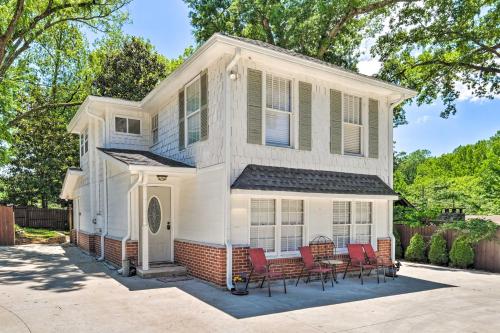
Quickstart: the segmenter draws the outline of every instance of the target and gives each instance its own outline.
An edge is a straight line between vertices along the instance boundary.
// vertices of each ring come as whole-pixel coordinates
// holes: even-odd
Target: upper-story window
[[[266,98],[265,121],[265,141],[267,145],[287,147],[290,146],[291,122],[291,116],[292,112],[291,103],[291,81],[271,74],[266,74]]]
[[[115,131],[119,133],[134,134],[140,135],[141,129],[140,120],[138,119],[129,118],[121,117],[115,117]]]
[[[198,78],[186,87],[186,110],[185,114],[187,119],[187,143],[188,145],[196,142],[200,140],[201,134],[201,92],[200,79]]]
[[[352,95],[344,94],[343,101],[343,149],[345,154],[361,155],[362,153],[361,147],[362,135],[361,98]]]
[[[151,126],[152,140],[153,144],[156,144],[158,141],[158,133],[159,135],[158,128],[158,114],[153,115],[151,121]]]
[[[86,128],[80,135],[80,156],[82,156],[86,153],[88,152],[88,128]]]

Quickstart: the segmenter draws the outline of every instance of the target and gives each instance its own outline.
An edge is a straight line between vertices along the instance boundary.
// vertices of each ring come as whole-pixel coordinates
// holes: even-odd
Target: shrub
[[[448,257],[447,250],[446,246],[447,244],[445,239],[441,233],[435,233],[431,238],[430,246],[428,256],[429,261],[433,264],[442,265],[446,265],[448,262]]]
[[[460,236],[453,242],[452,247],[450,253],[450,260],[452,265],[456,267],[462,268],[466,268],[474,263],[474,250],[472,246],[470,241],[468,240],[466,236]]]
[[[422,262],[426,262],[425,249],[425,242],[422,235],[421,235],[417,233],[412,237],[408,246],[405,253],[405,259],[412,261]]]
[[[400,234],[396,228],[395,229],[394,227],[393,232],[395,239],[395,256],[398,260],[399,259],[403,258],[403,251],[401,242],[401,238]]]

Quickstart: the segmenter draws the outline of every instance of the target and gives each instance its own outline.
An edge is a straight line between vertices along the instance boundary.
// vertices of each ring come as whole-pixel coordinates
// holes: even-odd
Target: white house
[[[180,67],[139,102],[91,96],[86,99],[68,126],[69,131],[80,136],[80,167],[68,169],[60,198],[73,199],[76,240],[80,247],[119,266],[129,258],[145,273],[153,263],[175,262],[186,267],[191,274],[218,284],[231,286],[231,275],[248,269],[245,251],[250,247],[263,247],[268,257],[287,264],[289,275],[293,275],[298,264],[298,247],[321,235],[332,238],[339,252],[344,251],[348,242],[370,242],[380,253],[394,257],[394,240],[392,234],[392,202],[398,198],[392,189],[392,110],[399,103],[416,95],[414,91],[261,42],[242,38],[215,34]]]

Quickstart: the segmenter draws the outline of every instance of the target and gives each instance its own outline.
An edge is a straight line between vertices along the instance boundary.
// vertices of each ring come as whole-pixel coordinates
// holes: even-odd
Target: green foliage
[[[403,250],[401,242],[401,238],[400,234],[396,228],[393,229],[393,233],[395,240],[395,256],[398,260],[399,259],[403,258]]]
[[[440,228],[443,230],[456,230],[460,232],[471,244],[476,244],[482,240],[490,240],[495,238],[499,226],[495,223],[489,220],[479,219],[471,219],[464,221],[455,221],[457,222],[443,224]]]
[[[399,206],[395,206],[393,211],[394,217],[394,221],[398,223],[408,225],[412,227],[416,227],[421,226],[427,224],[436,219],[440,212],[440,209],[428,208],[423,208],[419,209],[408,207]]]
[[[126,39],[122,46],[117,51],[106,53],[101,70],[96,77],[93,83],[94,94],[104,96],[137,101],[142,100],[157,84],[174,70],[177,63],[171,64],[168,59],[156,52],[153,46],[149,42],[137,37],[131,37]]]
[[[460,236],[453,242],[452,247],[450,253],[450,259],[452,266],[462,268],[466,268],[473,264],[474,260],[474,250],[469,240],[464,236]]]
[[[395,156],[394,177],[394,189],[408,200],[418,207],[451,207],[456,206],[465,208],[468,214],[489,214],[493,215],[500,214],[500,131],[488,140],[483,140],[473,144],[458,147],[451,153],[442,155],[438,157],[430,157],[426,151],[419,151],[409,154],[401,153]]]
[[[499,64],[500,22],[500,2],[496,0],[474,1],[457,1],[425,0],[427,1],[409,3],[401,8],[397,15],[392,16],[385,34],[378,38],[376,46],[372,50],[373,55],[378,55],[383,64],[380,77],[415,89],[420,93],[416,99],[418,105],[430,103],[438,98],[443,102],[445,107],[440,114],[445,118],[456,113],[456,102],[459,97],[462,87],[467,87],[475,97],[492,98],[500,93]],[[404,114],[398,113],[395,117],[404,120]]]
[[[448,263],[447,244],[446,240],[441,233],[435,233],[431,238],[428,256],[429,262],[433,264],[441,265],[445,265]]]
[[[406,250],[405,255],[405,259],[412,261],[423,262],[427,261],[426,260],[425,252],[426,246],[424,239],[422,235],[417,233],[410,240],[410,242]]]

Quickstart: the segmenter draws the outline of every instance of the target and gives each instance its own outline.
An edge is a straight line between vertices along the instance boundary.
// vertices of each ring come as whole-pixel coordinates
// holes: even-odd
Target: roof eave
[[[240,196],[270,197],[291,197],[314,198],[342,199],[370,200],[398,200],[398,195],[385,195],[363,194],[354,194],[332,193],[321,193],[303,192],[281,191],[261,190],[241,189],[237,189],[233,188],[231,191],[231,195]]]

